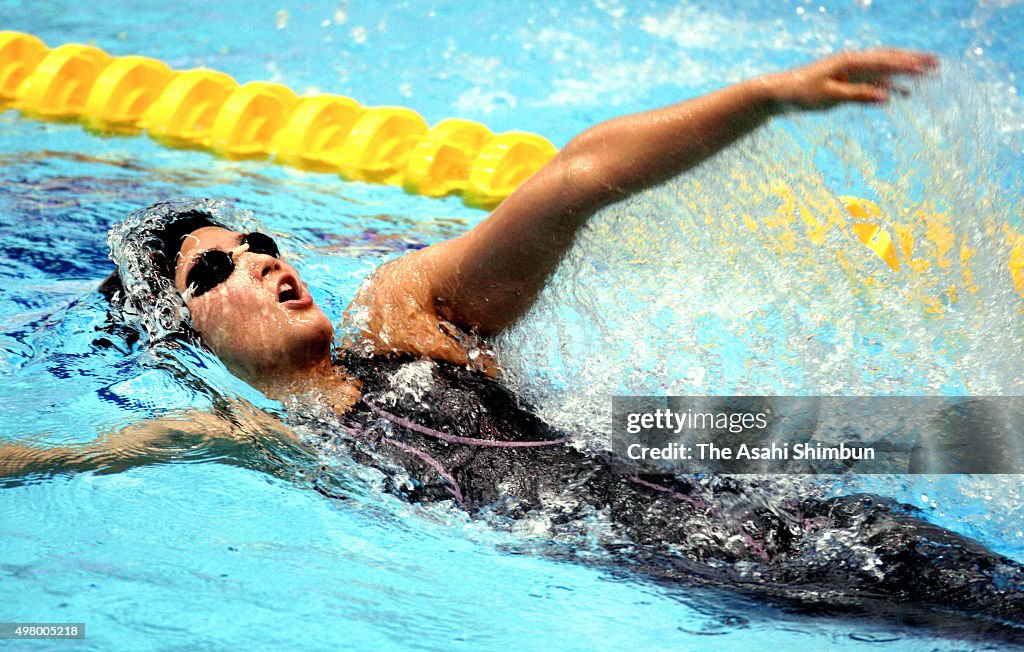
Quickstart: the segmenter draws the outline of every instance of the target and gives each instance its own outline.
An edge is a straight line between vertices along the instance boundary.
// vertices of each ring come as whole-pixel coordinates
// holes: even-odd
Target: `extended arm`
[[[257,410],[246,408],[241,414],[244,418],[240,425],[208,412],[193,410],[162,418],[145,420],[114,429],[87,443],[70,446],[38,446],[23,444],[0,444],[0,485],[31,475],[45,475],[100,470],[108,472],[182,458],[201,447],[223,461],[232,458],[234,450],[258,440],[272,439],[288,444],[297,442],[296,436],[280,422]]]
[[[788,106],[806,109],[826,108],[844,102],[878,103],[887,100],[890,74],[920,73],[935,66],[934,56],[895,50],[880,50],[837,55],[795,70],[750,80],[680,104],[604,122],[575,137],[556,157],[505,200],[485,221],[461,237],[436,244],[383,267],[367,295],[356,300],[369,303],[369,335],[384,349],[399,350],[466,363],[464,353],[437,327],[444,321],[484,335],[496,335],[529,309],[583,224],[602,207],[679,174],[727,147]]]

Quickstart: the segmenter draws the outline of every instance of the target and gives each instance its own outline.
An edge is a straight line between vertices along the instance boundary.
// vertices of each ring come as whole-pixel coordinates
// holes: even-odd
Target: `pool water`
[[[211,7],[206,3],[46,3],[41,6],[0,0],[1,27],[34,33],[48,43],[93,42],[114,55],[143,54],[182,68],[205,65],[244,81],[272,79],[294,89],[348,94],[366,105],[408,105],[432,123],[454,115],[484,122],[495,132],[518,129],[541,133],[559,145],[598,120],[671,102],[842,48],[889,44],[930,49],[944,56],[944,76],[912,85],[916,95],[884,110],[852,109],[782,120],[702,169],[598,215],[533,313],[497,343],[511,382],[552,421],[599,448],[611,393],[1019,394],[1022,388],[1019,299],[1004,264],[1008,253],[995,233],[1003,224],[1020,228],[1023,108],[1016,89],[1023,59],[1024,4],[931,2],[926,7],[868,2],[597,2],[473,3],[248,2]],[[86,649],[358,648],[743,649],[755,645],[800,649],[961,649],[976,645],[882,623],[798,616],[723,593],[668,587],[592,565],[562,563],[531,552],[547,544],[537,523],[499,532],[444,506],[422,508],[386,496],[372,473],[273,442],[245,447],[205,442],[169,442],[141,453],[138,462],[83,472],[44,473],[9,481],[0,491],[0,621],[86,622]],[[455,199],[433,200],[262,162],[230,162],[200,152],[165,149],[145,137],[101,137],[72,124],[39,122],[0,112],[0,411],[3,440],[61,446],[92,441],[129,424],[194,407],[230,414],[258,435],[251,407],[285,417],[285,409],[234,378],[202,351],[151,352],[108,335],[111,346],[96,346],[107,313],[94,287],[110,270],[105,231],[129,212],[162,197],[220,196],[254,212],[292,254],[320,304],[336,322],[364,276],[384,259],[460,233],[486,217]],[[830,490],[875,490],[921,507],[928,518],[1024,562],[1024,515],[1013,475],[830,479]],[[788,200],[821,216],[837,210],[836,195],[873,198],[894,223],[910,224],[930,268],[895,274],[838,228],[812,243],[812,223],[781,220]],[[977,256],[947,266],[929,234],[942,230]],[[745,214],[763,221],[756,231],[737,218]]]

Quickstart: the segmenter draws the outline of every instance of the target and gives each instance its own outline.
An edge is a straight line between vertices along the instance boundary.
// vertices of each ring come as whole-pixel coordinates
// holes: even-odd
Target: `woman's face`
[[[328,359],[334,331],[329,319],[315,303],[295,269],[285,261],[267,254],[250,252],[241,239],[242,234],[217,227],[203,227],[185,237],[176,261],[175,284],[186,300],[193,327],[228,367],[244,376],[253,377],[299,371]],[[233,252],[234,269],[227,279],[199,296],[191,297],[187,294],[189,274],[203,253],[209,250]]]

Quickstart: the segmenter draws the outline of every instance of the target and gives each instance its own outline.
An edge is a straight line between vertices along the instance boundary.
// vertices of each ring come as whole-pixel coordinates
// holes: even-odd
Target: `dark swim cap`
[[[250,212],[218,199],[186,198],[159,202],[134,212],[110,230],[107,240],[111,257],[118,270],[100,285],[100,290],[120,312],[121,320],[133,325],[148,336],[150,342],[174,336],[190,334],[188,311],[174,283],[176,257],[183,239],[195,230],[208,226],[216,226],[244,233],[259,230]]]

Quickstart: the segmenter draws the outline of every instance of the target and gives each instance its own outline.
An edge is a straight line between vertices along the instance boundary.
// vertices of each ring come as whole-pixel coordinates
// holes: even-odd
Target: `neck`
[[[346,412],[360,397],[359,382],[331,363],[328,356],[314,364],[299,368],[267,370],[250,374],[239,374],[248,382],[268,397],[277,400],[285,401],[298,396],[310,397],[339,413]]]

